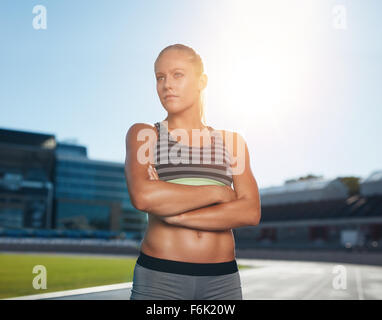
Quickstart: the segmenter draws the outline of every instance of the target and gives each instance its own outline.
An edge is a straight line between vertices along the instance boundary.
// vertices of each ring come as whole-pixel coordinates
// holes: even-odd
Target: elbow
[[[131,202],[134,208],[140,211],[144,211],[146,210],[146,206],[144,205],[144,201],[141,200],[143,199],[135,199],[137,198],[133,199],[132,197]]]
[[[256,226],[260,224],[261,216],[261,211],[257,211],[254,217],[255,220],[253,226]]]
[[[142,211],[146,211],[146,201],[145,201],[143,196],[141,194],[140,196],[136,196],[131,199],[132,204],[137,210]]]
[[[247,225],[252,226],[256,226],[260,223],[261,217],[261,207],[259,201],[255,199],[249,199],[249,209],[251,210],[248,210],[249,217],[247,217]]]
[[[251,214],[251,226],[256,226],[260,224],[261,216],[261,209],[257,210],[254,210],[256,211]]]
[[[147,206],[146,203],[147,203],[143,192],[135,192],[137,193],[130,194],[131,203],[135,209],[136,209],[140,211],[145,211]]]
[[[146,200],[144,196],[146,194],[143,189],[142,185],[137,183],[133,183],[126,178],[128,194],[129,194],[130,200],[131,203],[134,208],[140,211],[145,211],[146,209]]]

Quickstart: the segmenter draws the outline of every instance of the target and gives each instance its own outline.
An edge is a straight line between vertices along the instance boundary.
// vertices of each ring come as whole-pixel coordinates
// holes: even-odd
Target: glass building
[[[36,133],[4,129],[0,129],[0,229],[48,229],[71,230],[108,231],[125,232],[127,237],[142,238],[147,222],[147,213],[136,210],[132,205],[129,196],[125,179],[123,163],[92,160],[87,157],[86,147],[74,144],[57,142],[54,135]]]
[[[80,146],[58,143],[56,150],[55,185],[55,218],[54,222],[55,228],[60,229],[103,230],[122,231],[139,234],[143,234],[147,221],[147,214],[137,210],[132,206],[127,189],[124,173],[124,164],[113,162],[98,161],[87,159],[86,148]]]
[[[0,227],[17,229],[24,228],[46,228],[51,226],[52,221],[53,187],[56,142],[53,135],[32,133],[21,131],[0,129]]]

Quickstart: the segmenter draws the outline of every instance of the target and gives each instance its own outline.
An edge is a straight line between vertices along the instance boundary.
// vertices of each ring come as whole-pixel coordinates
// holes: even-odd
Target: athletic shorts
[[[241,281],[236,261],[235,259],[229,262],[215,263],[193,263],[176,261],[156,258],[140,252],[139,256],[134,269],[133,282],[131,293],[130,300],[228,300],[242,300],[242,294]]]

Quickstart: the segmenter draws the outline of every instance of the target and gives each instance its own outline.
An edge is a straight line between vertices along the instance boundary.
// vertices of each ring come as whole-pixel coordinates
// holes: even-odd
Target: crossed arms
[[[152,129],[155,138],[156,133],[151,126],[141,123],[137,123],[130,128],[126,136],[126,148],[125,175],[129,193],[133,206],[140,210],[153,214],[170,224],[205,231],[222,231],[244,226],[254,226],[259,224],[261,217],[260,200],[257,183],[250,169],[248,148],[243,138],[238,134],[234,133],[235,141],[243,144],[245,152],[237,152],[237,144],[233,143],[230,147],[234,155],[238,155],[237,159],[245,165],[239,174],[233,174],[233,180],[234,190],[227,186],[206,185],[202,186],[195,186],[176,184],[159,180],[158,176],[149,163],[141,164],[138,160],[139,148],[146,143],[136,139],[140,129]]]

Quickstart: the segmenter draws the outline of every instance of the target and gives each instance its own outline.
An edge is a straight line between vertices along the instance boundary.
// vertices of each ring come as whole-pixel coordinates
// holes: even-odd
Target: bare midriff
[[[235,243],[232,229],[221,231],[203,231],[172,225],[164,222],[159,218],[152,214],[148,213],[148,223],[144,238],[141,244],[140,250],[144,253],[151,256],[163,259],[186,262],[201,263],[215,263],[231,261],[235,259]],[[193,185],[211,184],[222,185],[223,183],[209,179],[184,178],[171,180],[169,182]]]

